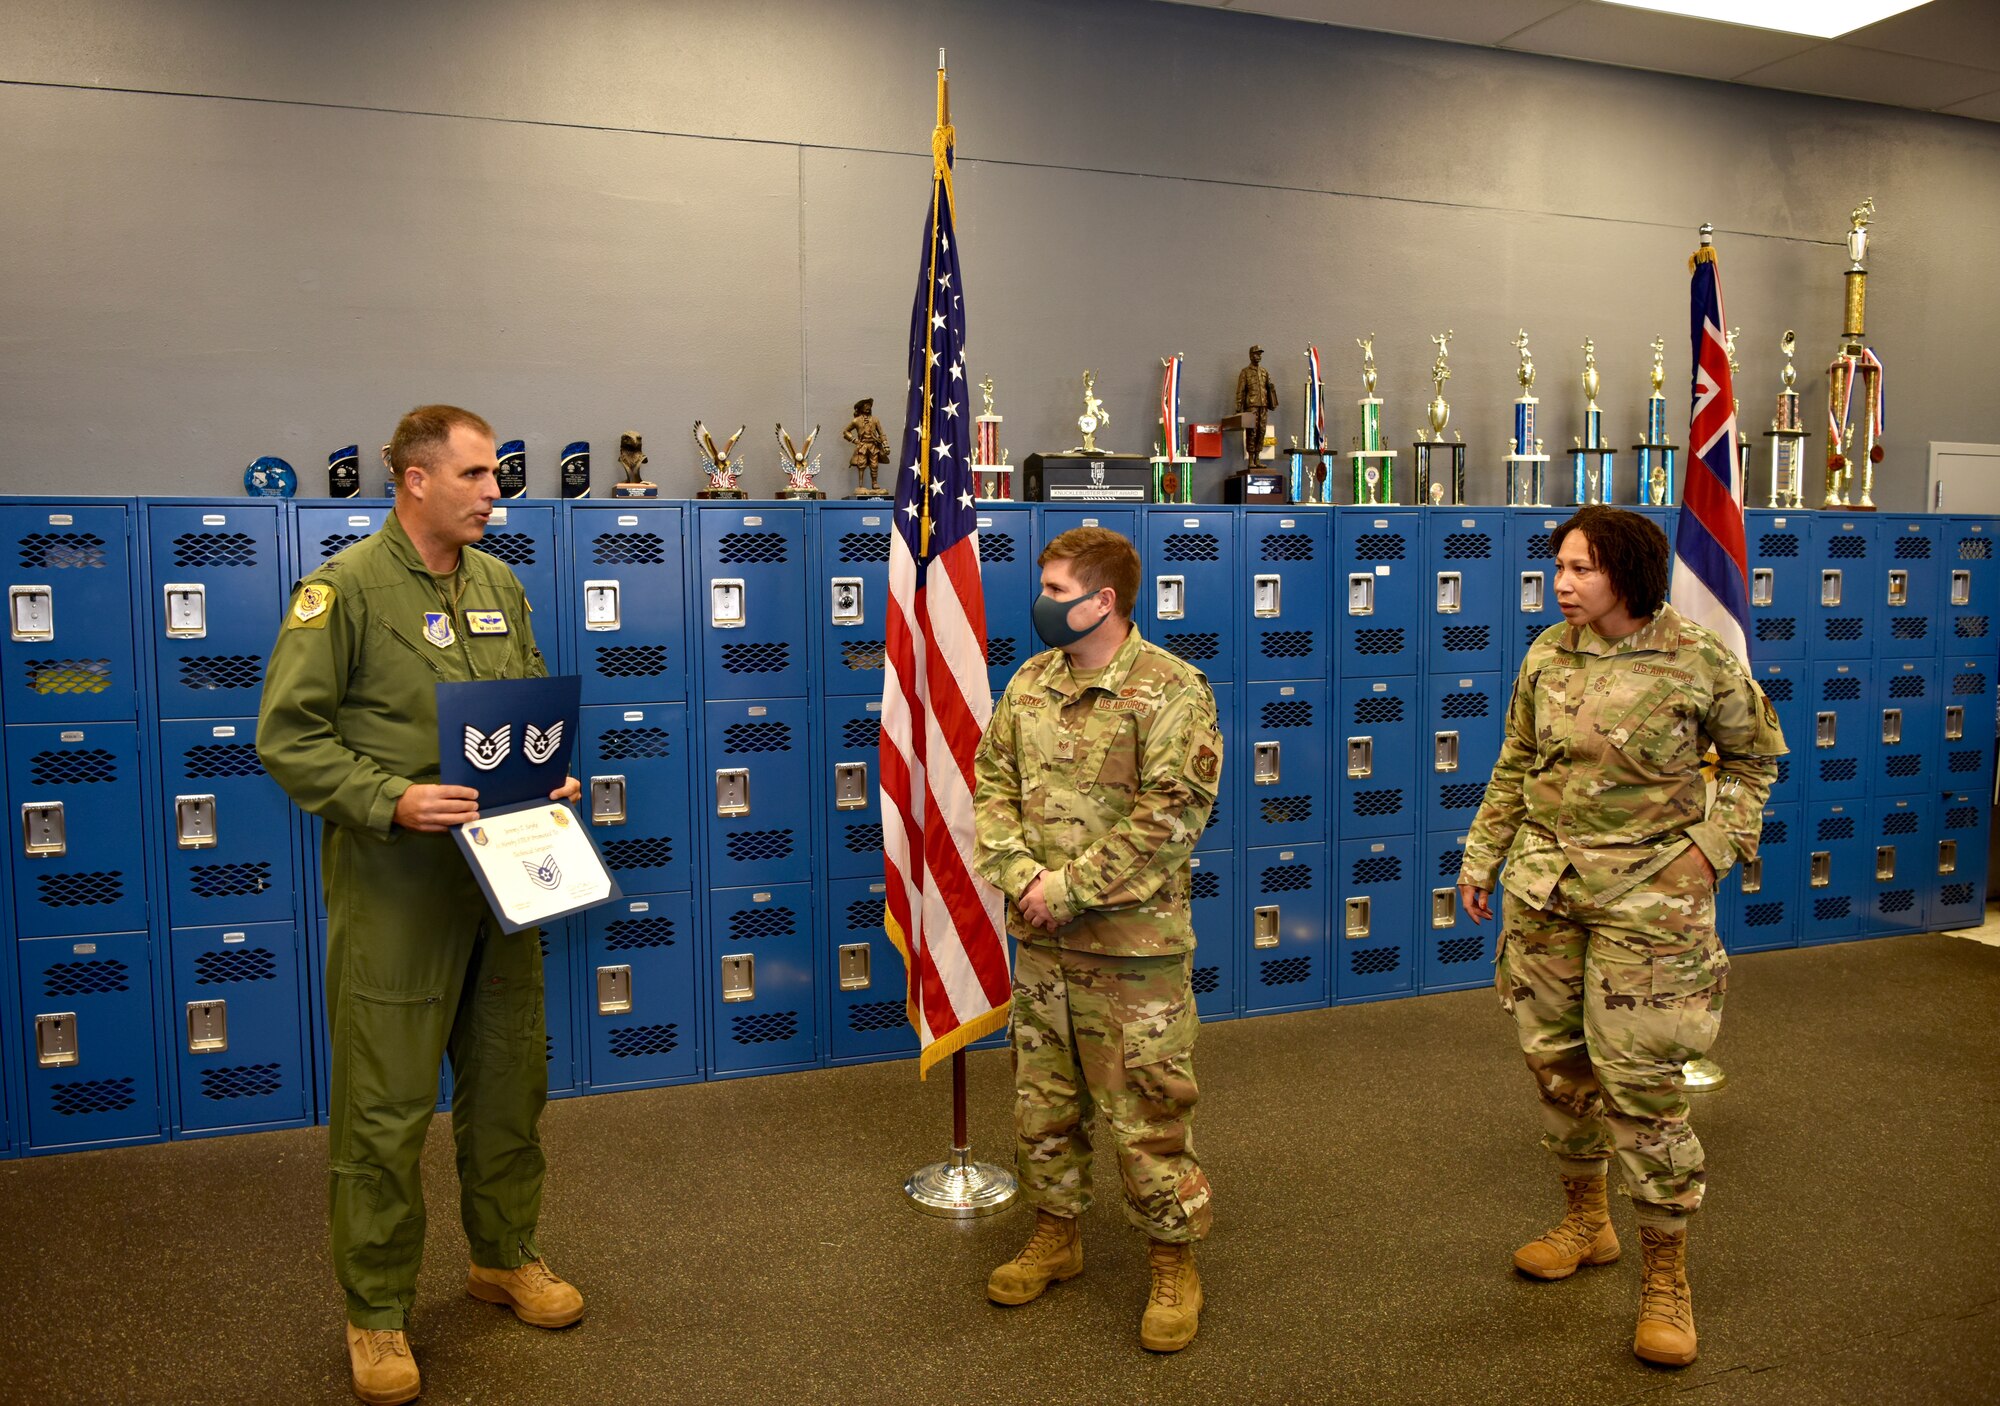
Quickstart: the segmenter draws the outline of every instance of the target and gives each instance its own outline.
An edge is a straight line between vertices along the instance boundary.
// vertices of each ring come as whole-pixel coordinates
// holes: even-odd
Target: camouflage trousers
[[[1187,956],[1145,957],[1107,956],[1022,943],[1014,964],[1011,1036],[1016,1092],[1017,1171],[1025,1200],[1036,1208],[1075,1218],[1087,1210],[1091,1200],[1091,1124],[1101,1108],[1116,1140],[1128,1219],[1154,1239],[1172,1242],[1200,1241],[1211,1227],[1210,1186],[1198,1163],[1189,1125],[1198,1095],[1192,1056],[1198,1025]]]
[[[1704,1151],[1689,1123],[1689,1104],[1675,1080],[1684,1062],[1707,1053],[1718,1033],[1730,966],[1714,930],[1714,891],[1693,847],[1632,892],[1601,906],[1590,901],[1574,871],[1564,873],[1544,910],[1533,907],[1506,893],[1495,979],[1502,1007],[1515,1019],[1519,1042],[1539,1089],[1546,1146],[1576,1175],[1616,1155],[1642,1225],[1679,1226],[1700,1207],[1705,1185]]]

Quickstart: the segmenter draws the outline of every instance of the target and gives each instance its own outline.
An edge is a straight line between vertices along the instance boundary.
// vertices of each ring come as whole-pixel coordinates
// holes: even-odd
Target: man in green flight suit
[[[388,451],[398,490],[395,509],[378,532],[330,559],[298,586],[270,656],[256,743],[267,771],[300,806],[324,820],[322,863],[328,922],[327,1009],[331,1028],[330,1201],[332,1254],[347,1303],[347,1335],[355,1394],[368,1403],[405,1403],[421,1390],[406,1334],[426,1228],[419,1159],[434,1104],[441,1057],[450,1054],[462,1220],[472,1252],[467,1291],[541,1327],[567,1327],[583,1314],[582,1296],[544,1266],[534,1240],[545,1164],[536,1127],[547,1096],[542,961],[536,932],[502,934],[448,831],[478,816],[476,789],[441,785],[435,686],[438,682],[546,676],[523,587],[506,565],[476,549],[497,496],[495,439],[486,420],[459,408],[433,404],[403,416]],[[572,777],[551,798],[573,801],[581,791]]]
[[[1213,692],[1199,670],[1142,639],[1130,621],[1141,565],[1132,544],[1117,533],[1086,526],[1063,533],[1044,549],[1034,626],[1051,648],[1025,662],[1010,682],[975,756],[976,871],[1008,896],[1008,931],[1018,939],[1011,1020],[1016,1089],[1017,1168],[1025,1199],[1036,1211],[1036,1228],[1019,1255],[992,1271],[987,1292],[995,1303],[1021,1305],[1083,1269],[1079,1218],[1090,1206],[1091,1121],[1101,1108],[1117,1141],[1128,1219],[1150,1236],[1151,1289],[1139,1336],[1148,1350],[1176,1352],[1194,1338],[1203,1298],[1192,1247],[1211,1227],[1211,1193],[1188,1128],[1198,1093],[1191,1055],[1199,1023],[1191,985],[1190,852],[1208,821],[1221,777],[1222,747]]]

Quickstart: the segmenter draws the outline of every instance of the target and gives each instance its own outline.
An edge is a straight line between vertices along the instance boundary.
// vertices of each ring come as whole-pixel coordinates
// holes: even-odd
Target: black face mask
[[[1053,647],[1066,649],[1083,639],[1104,623],[1109,616],[1101,617],[1089,626],[1079,630],[1069,624],[1068,615],[1072,608],[1096,592],[1084,592],[1065,601],[1042,593],[1036,598],[1032,611],[1032,621],[1037,635],[1047,644]]]

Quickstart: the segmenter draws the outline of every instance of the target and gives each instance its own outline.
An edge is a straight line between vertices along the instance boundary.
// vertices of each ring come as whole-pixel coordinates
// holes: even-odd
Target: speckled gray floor
[[[1208,1301],[1199,1339],[1177,1358],[1153,1357],[1135,1343],[1145,1284],[1143,1242],[1122,1224],[1115,1193],[1087,1219],[1088,1271],[1033,1305],[1004,1311],[983,1300],[985,1272],[1025,1235],[1024,1211],[962,1226],[916,1216],[900,1199],[901,1178],[946,1143],[949,1081],[919,1085],[908,1063],[606,1096],[552,1105],[544,1125],[552,1166],[542,1232],[552,1263],[590,1296],[583,1326],[548,1335],[465,1296],[446,1128],[434,1128],[426,1167],[433,1215],[414,1338],[431,1402],[1519,1402],[1622,1402],[1699,1392],[1702,1403],[1965,1402],[2000,1398],[2000,948],[1929,936],[1740,957],[1719,1055],[1732,1081],[1698,1106],[1714,1187],[1692,1254],[1702,1358],[1681,1374],[1649,1369],[1629,1355],[1638,1261],[1628,1208],[1616,1210],[1627,1258],[1554,1285],[1517,1279],[1507,1254],[1546,1223],[1560,1199],[1535,1137],[1531,1087],[1488,993],[1471,992],[1206,1027],[1201,1039],[1201,1146],[1217,1190],[1217,1232],[1201,1256]],[[312,1130],[1,1163],[0,1400],[109,1402],[333,1402],[350,1399],[323,1233],[325,1133]],[[971,1060],[975,1142],[983,1154],[1006,1156],[1006,1056],[984,1052]]]

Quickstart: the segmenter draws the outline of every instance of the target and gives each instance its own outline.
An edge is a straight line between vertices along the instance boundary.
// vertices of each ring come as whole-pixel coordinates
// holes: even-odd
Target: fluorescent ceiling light
[[[1678,15],[1830,39],[1916,7],[1929,0],[1605,0],[1613,4]]]

